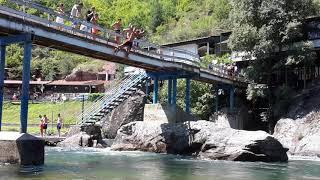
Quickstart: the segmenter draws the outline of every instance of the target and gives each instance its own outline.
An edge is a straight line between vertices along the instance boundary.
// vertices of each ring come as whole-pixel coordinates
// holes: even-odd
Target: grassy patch
[[[55,134],[57,133],[56,127],[57,117],[58,113],[60,113],[63,119],[63,124],[76,124],[77,120],[76,116],[81,112],[82,106],[82,102],[78,101],[68,101],[70,102],[58,103],[41,103],[35,104],[29,103],[28,124],[39,124],[39,115],[43,115],[46,114],[49,120],[48,130]],[[3,123],[16,124],[20,124],[20,104],[18,103],[5,102],[3,108]],[[2,127],[2,130],[7,131],[19,131],[21,125],[17,125],[17,127],[6,126]],[[39,126],[28,126],[28,132],[34,134],[39,134]],[[85,102],[85,108],[89,107],[93,102]],[[68,128],[64,128],[60,131],[63,133],[68,131]]]
[[[29,134],[38,135],[40,136],[40,128],[38,127],[28,127],[27,131]],[[2,131],[7,131],[18,132],[20,131],[20,127],[19,126],[15,127],[2,126]],[[47,130],[47,134],[54,135],[58,135],[58,133],[55,125],[53,128],[51,125],[49,125]],[[69,129],[67,128],[62,128],[61,131],[61,135],[63,135],[68,132]]]

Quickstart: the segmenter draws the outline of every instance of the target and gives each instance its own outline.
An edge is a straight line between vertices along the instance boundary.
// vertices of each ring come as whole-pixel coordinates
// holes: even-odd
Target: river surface
[[[99,150],[90,149],[82,150],[66,150],[58,148],[46,148],[46,156],[45,165],[39,169],[27,168],[22,169],[15,165],[0,165],[0,179],[6,180],[15,179],[46,179],[50,180],[71,179],[79,180],[86,179],[127,180],[217,180],[227,180],[231,179],[240,180],[251,180],[306,179],[314,180],[315,179],[320,179],[320,161],[314,160],[291,160],[287,163],[263,163],[215,161],[210,161],[194,160],[188,157],[137,152],[115,152],[107,149]],[[29,172],[32,170],[38,172]]]

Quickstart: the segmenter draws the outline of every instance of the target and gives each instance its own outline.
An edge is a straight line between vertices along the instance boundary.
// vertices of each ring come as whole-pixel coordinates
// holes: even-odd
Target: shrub
[[[94,101],[100,98],[105,94],[102,93],[93,93],[89,95],[88,100],[89,101]]]

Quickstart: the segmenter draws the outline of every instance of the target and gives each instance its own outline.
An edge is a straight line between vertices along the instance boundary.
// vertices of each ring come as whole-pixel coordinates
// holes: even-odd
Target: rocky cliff
[[[291,155],[308,156],[316,156],[320,157],[320,98],[320,86],[318,82],[312,89],[306,90],[302,93],[294,98],[294,100],[289,110],[287,117],[279,120],[276,125],[274,131],[274,135],[285,147],[289,148],[289,152]]]
[[[112,150],[127,150],[132,151],[137,150],[161,153],[167,153],[189,155],[193,155],[199,158],[204,159],[244,161],[263,161],[267,162],[282,161],[287,161],[287,149],[282,147],[282,145],[272,136],[262,131],[248,131],[236,130],[229,128],[216,127],[214,123],[207,121],[197,121],[195,122],[190,122],[171,124],[152,122],[133,122],[123,126],[119,130],[115,140],[112,146]]]
[[[112,139],[115,138],[118,130],[121,126],[134,121],[143,121],[144,106],[146,102],[146,98],[145,93],[141,91],[137,91],[134,95],[130,97],[117,107],[114,110],[101,120],[102,132],[104,138]]]

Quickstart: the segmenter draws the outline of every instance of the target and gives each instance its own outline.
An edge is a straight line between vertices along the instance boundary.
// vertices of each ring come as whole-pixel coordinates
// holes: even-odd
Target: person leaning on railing
[[[64,4],[62,3],[60,3],[58,7],[57,12],[58,14],[63,15],[65,14],[64,8]],[[64,19],[61,17],[57,16],[55,22],[60,24],[64,24]],[[61,27],[57,27],[60,29],[61,29]]]
[[[71,11],[70,18],[75,18],[73,17],[77,18],[80,18],[81,16],[81,12],[83,7],[83,3],[80,2],[80,3],[74,5]],[[72,27],[74,28],[78,28],[79,24],[77,21],[78,20],[74,20],[72,23]]]

